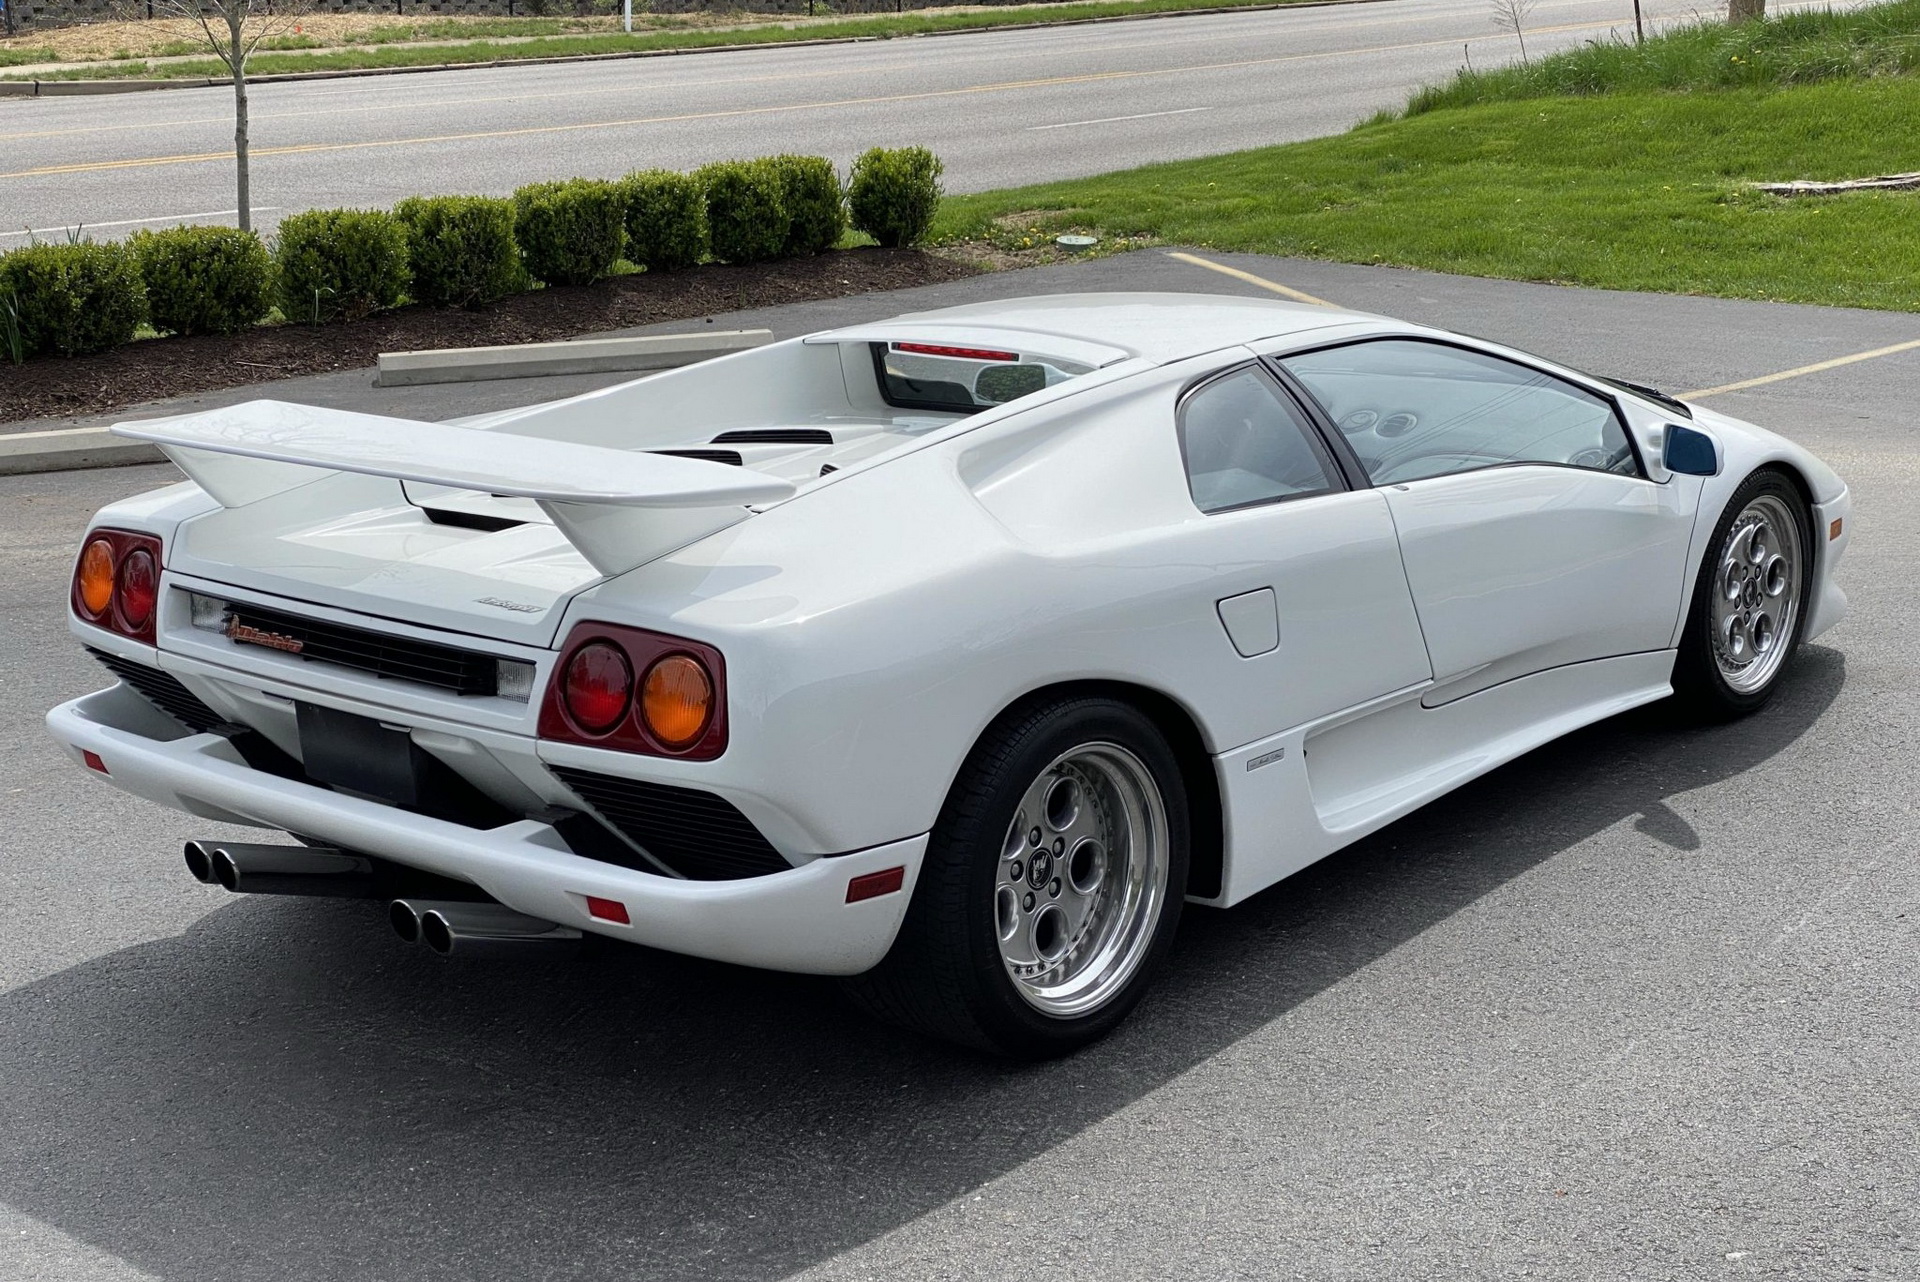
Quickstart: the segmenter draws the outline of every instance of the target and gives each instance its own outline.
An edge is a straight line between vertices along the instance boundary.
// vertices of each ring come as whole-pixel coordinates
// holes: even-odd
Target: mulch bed
[[[0,423],[97,413],[142,402],[287,377],[372,366],[381,352],[537,342],[754,308],[941,283],[973,275],[978,267],[921,251],[865,248],[759,265],[711,265],[680,273],[626,275],[584,287],[554,287],[511,297],[482,312],[412,306],[352,323],[274,326],[231,336],[174,337],[137,342],[90,357],[34,359],[19,367],[0,364]]]

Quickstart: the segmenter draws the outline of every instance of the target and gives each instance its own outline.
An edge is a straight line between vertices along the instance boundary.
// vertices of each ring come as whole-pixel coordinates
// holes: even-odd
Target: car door
[[[1349,709],[1385,694],[1419,685],[1431,674],[1384,497],[1345,469],[1304,404],[1259,362],[1247,361],[1190,384],[1177,404],[1179,443],[1192,501],[1206,519],[1188,532],[1187,554],[1210,569],[1204,580],[1208,603],[1242,662],[1235,664],[1235,742],[1246,742]]]
[[[1545,370],[1471,347],[1422,338],[1394,337],[1354,342],[1283,356],[1280,363],[1319,404],[1391,511],[1436,684],[1426,700],[1435,705],[1528,673],[1594,659],[1668,648],[1679,609],[1698,486],[1648,480],[1613,399]]]

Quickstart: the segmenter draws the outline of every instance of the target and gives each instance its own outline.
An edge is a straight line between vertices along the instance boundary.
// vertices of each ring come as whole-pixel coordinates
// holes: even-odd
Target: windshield
[[[871,343],[881,394],[890,406],[971,414],[1018,398],[1088,372],[1092,366],[1059,358],[1007,350],[911,342]]]

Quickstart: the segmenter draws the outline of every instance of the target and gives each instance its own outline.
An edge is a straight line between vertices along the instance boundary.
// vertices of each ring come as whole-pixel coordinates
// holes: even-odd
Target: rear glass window
[[[1090,371],[1089,365],[1058,358],[1009,350],[910,342],[871,344],[882,397],[890,405],[905,408],[972,413],[1011,401]]]

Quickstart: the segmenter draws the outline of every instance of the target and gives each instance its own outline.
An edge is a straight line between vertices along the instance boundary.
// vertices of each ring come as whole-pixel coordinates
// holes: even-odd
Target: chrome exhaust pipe
[[[190,840],[185,846],[185,860],[190,874],[206,884],[219,884],[232,893],[340,897],[368,897],[375,892],[372,860],[331,849]]]
[[[520,913],[497,903],[401,900],[391,904],[388,917],[397,934],[410,942],[418,939],[441,956],[476,957],[527,957],[535,954],[579,947],[583,934],[581,930]]]

